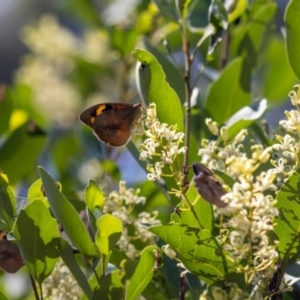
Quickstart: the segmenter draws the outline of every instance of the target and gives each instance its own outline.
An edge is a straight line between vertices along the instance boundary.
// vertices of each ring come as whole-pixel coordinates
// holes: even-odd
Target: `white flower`
[[[218,124],[216,122],[209,118],[208,117],[205,121],[206,124],[211,133],[215,134],[213,135],[218,135],[219,131]]]
[[[171,248],[169,244],[165,245],[162,248],[163,251],[169,258],[174,259],[176,256],[176,252]]]
[[[177,125],[172,125],[170,126],[164,123],[160,123],[156,116],[156,105],[153,103],[151,103],[148,108],[145,123],[146,130],[144,131],[144,135],[148,137],[143,142],[139,147],[140,155],[140,160],[151,160],[154,156],[160,160],[154,164],[156,165],[148,164],[147,167],[147,171],[149,172],[147,176],[148,180],[153,181],[161,178],[163,175],[164,177],[163,168],[167,165],[171,166],[178,155],[185,153],[188,149],[184,146],[179,145],[183,143],[184,133],[180,132],[177,132]]]

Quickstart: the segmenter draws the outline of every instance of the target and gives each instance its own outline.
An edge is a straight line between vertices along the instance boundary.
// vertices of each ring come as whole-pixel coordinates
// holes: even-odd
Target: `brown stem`
[[[184,300],[185,298],[185,279],[184,275],[182,278],[180,275],[180,280],[179,285],[180,283],[179,298],[180,300]],[[179,267],[179,271],[181,272],[183,271],[182,268]]]
[[[228,57],[229,38],[229,32],[228,30],[224,32],[223,39],[221,54],[220,59],[221,69],[222,69],[226,66]]]
[[[35,297],[36,300],[40,300],[40,299],[37,289],[36,283],[33,277],[29,274],[30,279],[32,287]]]
[[[186,105],[185,118],[185,147],[187,147],[187,150],[184,155],[184,160],[183,169],[187,169],[189,165],[189,155],[190,133],[190,123],[191,101],[191,96],[190,75],[190,70],[192,59],[191,61],[190,52],[190,46],[187,40],[187,36],[185,26],[186,25],[182,24],[182,43],[183,43],[182,47],[184,55],[184,59],[185,71],[184,75],[185,87],[185,101]],[[183,183],[187,182],[187,174],[186,172],[184,179]]]

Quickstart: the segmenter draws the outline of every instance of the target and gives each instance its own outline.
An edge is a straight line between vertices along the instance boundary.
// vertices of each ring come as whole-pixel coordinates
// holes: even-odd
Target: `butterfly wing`
[[[113,103],[106,103],[93,106],[87,109],[80,114],[80,120],[94,130],[94,134],[98,137],[99,140],[107,144],[112,146],[117,147],[123,146],[127,144],[131,136],[132,132],[136,127],[137,123],[142,117],[142,103],[133,104]]]

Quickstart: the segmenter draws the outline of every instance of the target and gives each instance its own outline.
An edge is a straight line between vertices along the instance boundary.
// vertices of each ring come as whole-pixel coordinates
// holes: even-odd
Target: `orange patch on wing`
[[[7,231],[0,231],[0,240],[6,239],[5,238],[7,234]]]
[[[99,106],[96,111],[96,114],[97,116],[101,114],[106,107],[106,106],[104,103],[103,105],[99,105]]]

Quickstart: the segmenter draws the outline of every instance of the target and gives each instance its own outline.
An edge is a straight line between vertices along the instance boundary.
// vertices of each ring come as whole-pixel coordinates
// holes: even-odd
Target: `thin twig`
[[[222,69],[226,66],[228,57],[229,38],[229,34],[228,30],[224,33],[222,41],[223,39],[221,54],[220,59],[221,69]]]
[[[182,29],[182,46],[184,57],[185,72],[184,76],[185,88],[185,102],[186,106],[185,119],[185,146],[187,150],[184,155],[184,161],[183,168],[187,170],[189,163],[189,155],[190,133],[190,124],[191,102],[191,98],[190,75],[191,60],[190,53],[190,46],[187,40],[187,37],[185,25],[182,21],[181,27]],[[187,182],[187,172],[184,176],[184,181],[182,182]]]
[[[179,283],[180,287],[179,294],[179,298],[180,300],[184,300],[185,298],[185,277],[183,276],[181,277],[180,275],[180,281]],[[183,271],[179,266],[179,271],[181,272]]]
[[[36,300],[40,300],[40,299],[37,289],[36,283],[33,277],[29,274],[30,279],[33,290],[35,297]]]

